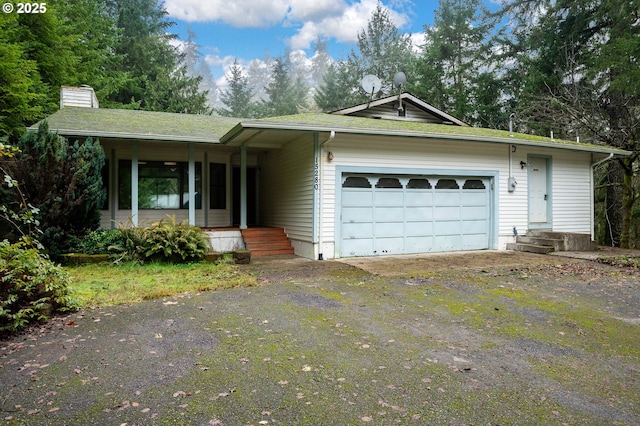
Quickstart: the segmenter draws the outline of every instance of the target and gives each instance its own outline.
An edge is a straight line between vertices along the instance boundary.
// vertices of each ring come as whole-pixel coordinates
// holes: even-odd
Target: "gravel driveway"
[[[480,252],[450,255],[419,256],[315,262],[293,257],[258,259],[239,268],[259,276],[262,286],[192,294],[134,305],[82,311],[54,321],[11,340],[0,342],[0,421],[5,424],[98,425],[170,424],[209,425],[330,425],[365,424],[468,425],[566,425],[640,424],[640,275],[637,269],[610,266],[591,261],[519,253]]]

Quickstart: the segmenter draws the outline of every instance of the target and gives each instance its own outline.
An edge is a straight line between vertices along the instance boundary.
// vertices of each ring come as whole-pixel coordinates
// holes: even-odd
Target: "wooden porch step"
[[[242,235],[245,243],[246,249],[250,251],[253,256],[257,256],[281,254],[294,254],[294,250],[291,245],[290,241],[287,237],[283,228],[250,228],[242,230]]]

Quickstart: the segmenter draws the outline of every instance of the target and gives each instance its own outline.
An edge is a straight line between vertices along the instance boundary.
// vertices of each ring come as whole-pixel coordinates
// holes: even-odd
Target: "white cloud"
[[[306,21],[294,36],[290,37],[290,46],[294,49],[308,48],[318,35],[335,39],[340,42],[347,44],[352,44],[357,42],[357,34],[365,29],[372,14],[377,6],[378,0],[363,0],[348,5],[344,4],[344,8],[337,13],[331,14],[317,21]],[[389,15],[393,23],[399,28],[407,23],[408,17],[404,14],[389,9]]]
[[[280,22],[286,15],[290,6],[290,0],[210,0],[206,1],[198,0],[165,0],[165,7],[170,16],[189,22],[208,22],[219,21],[237,27],[265,27]]]
[[[189,22],[219,22],[241,28],[281,25],[298,28],[289,40],[289,44],[292,49],[308,48],[318,35],[335,39],[340,42],[351,44],[357,41],[357,34],[366,27],[367,23],[378,4],[378,0],[235,0],[165,0],[165,7],[171,17]],[[389,15],[396,26],[401,27],[408,21],[408,17],[403,13],[389,9]]]

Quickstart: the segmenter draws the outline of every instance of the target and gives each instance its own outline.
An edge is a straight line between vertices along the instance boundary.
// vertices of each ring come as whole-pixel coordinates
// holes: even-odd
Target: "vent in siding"
[[[61,86],[60,93],[60,108],[69,107],[99,108],[99,104],[93,88],[86,85],[80,86]]]

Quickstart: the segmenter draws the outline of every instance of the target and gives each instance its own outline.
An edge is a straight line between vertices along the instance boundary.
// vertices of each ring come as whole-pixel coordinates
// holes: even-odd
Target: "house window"
[[[188,163],[171,161],[159,162],[153,162],[139,161],[138,166],[138,204],[140,209],[189,209],[188,172]],[[131,209],[131,160],[120,160],[118,164],[119,168],[118,174],[119,182],[118,188],[119,202],[119,209]],[[202,167],[198,161],[195,165],[196,201],[196,209],[201,209]]]
[[[226,183],[226,174],[227,176],[226,164],[218,163],[210,163],[210,209],[226,209],[226,200],[227,196],[226,191],[227,186]]]

